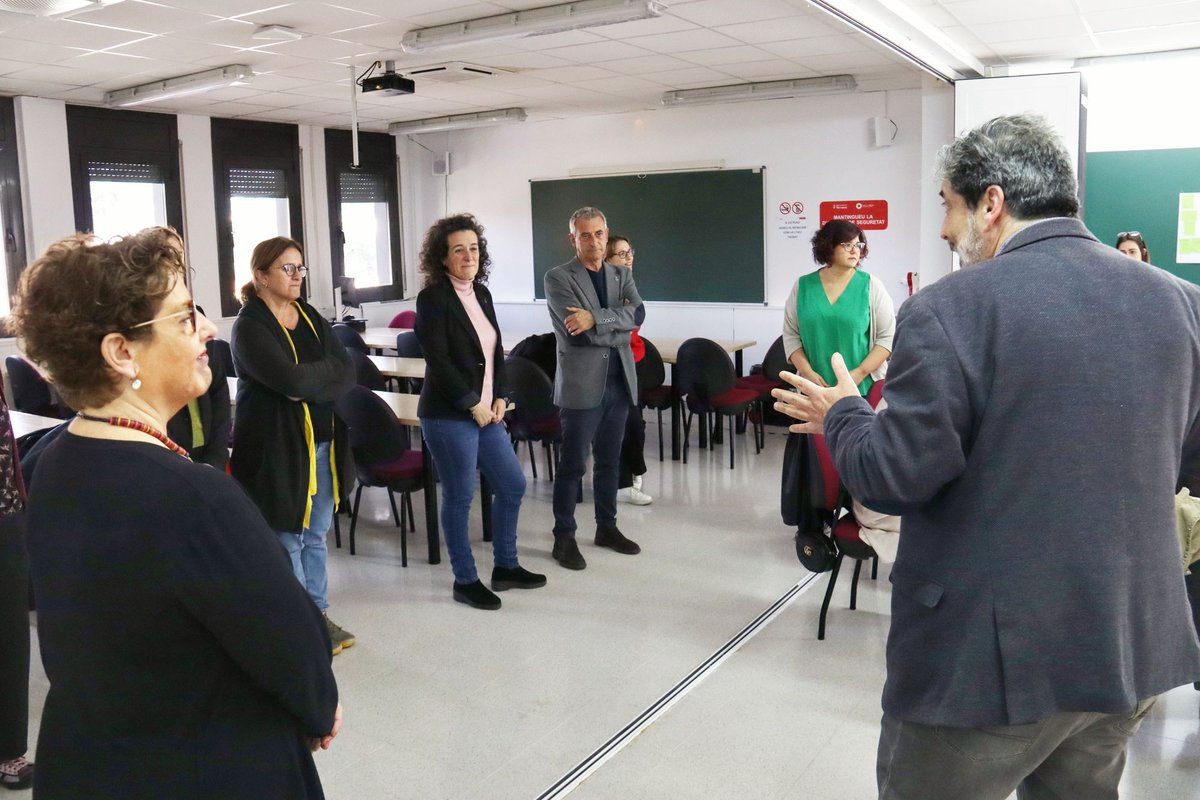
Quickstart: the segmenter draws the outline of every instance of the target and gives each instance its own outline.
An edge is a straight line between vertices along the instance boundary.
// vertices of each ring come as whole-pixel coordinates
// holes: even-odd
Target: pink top
[[[460,279],[448,274],[457,295],[473,325],[483,350],[485,365],[483,384],[480,391],[481,401],[487,408],[491,408],[493,401],[493,383],[494,355],[497,339],[497,333],[482,308],[475,294],[473,281]]]

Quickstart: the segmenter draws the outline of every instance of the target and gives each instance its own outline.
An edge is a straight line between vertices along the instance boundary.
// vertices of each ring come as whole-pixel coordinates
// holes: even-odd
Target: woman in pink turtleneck
[[[420,256],[424,287],[417,297],[416,332],[427,364],[418,410],[425,441],[437,467],[442,486],[441,522],[454,575],[453,598],[478,609],[495,610],[502,604],[494,591],[543,587],[547,578],[521,568],[517,559],[516,528],[526,480],[501,420],[504,415],[504,354],[490,294],[485,285],[491,263],[481,225],[468,213],[440,219],[427,231]],[[468,518],[478,470],[485,475],[495,496],[492,508],[494,565],[490,591],[479,579],[468,538]]]

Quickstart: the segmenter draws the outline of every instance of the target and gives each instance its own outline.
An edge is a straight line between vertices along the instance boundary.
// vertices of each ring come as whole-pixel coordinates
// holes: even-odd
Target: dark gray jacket
[[[893,595],[883,710],[903,720],[946,726],[1014,725],[1034,722],[1056,711],[1117,712],[1133,708],[1137,701],[1200,678],[1200,654],[1185,595],[1173,509],[1173,492],[1200,408],[1200,288],[1127,258],[1097,241],[1077,219],[1042,220],[1014,235],[996,258],[946,277],[903,304],[885,394],[889,407],[876,417],[861,398],[841,399],[827,416],[825,433],[849,493],[871,508],[904,515],[898,557],[892,573]]]
[[[560,408],[585,409],[598,407],[603,400],[610,355],[614,347],[621,361],[632,404],[638,403],[638,388],[635,364],[630,345],[630,333],[644,320],[644,309],[630,270],[607,263],[603,263],[609,307],[603,308],[584,265],[576,259],[547,271],[544,280],[544,288],[557,345],[558,368],[555,376],[554,401]],[[574,336],[567,332],[564,321],[571,313],[567,307],[583,308],[593,313],[596,327]]]

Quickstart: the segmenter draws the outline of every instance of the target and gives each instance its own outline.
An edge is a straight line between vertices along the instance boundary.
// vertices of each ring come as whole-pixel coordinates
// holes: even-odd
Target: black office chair
[[[224,368],[224,374],[229,377],[236,377],[236,373],[233,360],[230,343],[222,339],[214,338],[207,344],[210,359],[218,359]]]
[[[553,383],[557,369],[557,348],[554,333],[544,333],[529,336],[519,342],[512,347],[509,354],[525,358],[531,361],[541,368]]]
[[[407,566],[407,533],[410,526],[415,530],[415,517],[412,506],[411,494],[423,488],[425,464],[422,450],[411,448],[411,441],[406,427],[400,424],[387,404],[370,390],[361,386],[354,386],[335,401],[336,414],[347,424],[358,485],[352,506],[349,544],[351,556],[355,554],[355,534],[362,491],[366,487],[386,487],[396,525],[401,529],[401,546],[402,566]],[[402,492],[403,516],[397,509],[394,492]]]
[[[373,390],[383,390],[387,388],[387,380],[367,355],[356,350],[348,348],[348,352],[355,367],[357,385]]]
[[[701,415],[701,424],[709,426],[709,448],[713,447],[712,427],[708,422],[710,415],[718,419],[723,416],[729,417],[730,468],[734,469],[734,418],[744,415],[759,396],[754,390],[737,388],[734,366],[727,352],[713,341],[702,338],[693,338],[685,341],[679,348],[675,371],[678,392],[686,397],[687,414],[685,419],[683,461],[687,463],[690,427],[693,416]],[[760,438],[756,425],[754,440],[756,453],[760,452]]]
[[[509,395],[515,404],[515,409],[504,419],[515,449],[519,452],[519,442],[527,442],[534,480],[538,478],[533,446],[534,441],[541,443],[546,452],[548,479],[553,481],[555,465],[558,459],[558,447],[562,441],[560,410],[553,402],[553,384],[543,370],[531,360],[518,356],[510,356],[505,359],[505,371]]]
[[[674,400],[673,387],[665,382],[666,375],[665,368],[660,352],[652,342],[642,337],[645,350],[642,360],[637,363],[637,371],[640,403],[636,413],[641,413],[643,408],[651,408],[657,412],[660,462],[665,459],[664,442],[663,411],[671,408]]]
[[[350,326],[343,323],[337,323],[332,326],[334,336],[349,350],[355,350],[364,354],[364,355],[370,351],[359,333]]]
[[[398,357],[408,357],[423,358],[423,352],[418,338],[415,332],[411,330],[406,330],[397,334],[396,345],[396,349]]]
[[[20,356],[8,356],[5,361],[13,394],[12,408],[22,412],[48,417],[68,418],[74,416],[74,411],[60,401],[49,382],[28,362]]]

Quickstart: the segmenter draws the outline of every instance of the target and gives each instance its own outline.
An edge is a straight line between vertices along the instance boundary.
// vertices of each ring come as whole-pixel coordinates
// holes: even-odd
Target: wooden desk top
[[[417,408],[419,400],[419,395],[377,390],[374,393],[386,402],[401,423],[408,425],[416,426],[421,423],[417,415]]]
[[[672,364],[676,362],[679,348],[688,338],[646,336],[658,349],[664,363]],[[713,339],[713,341],[728,353],[735,353],[753,346],[757,344],[756,340]]]
[[[425,360],[421,358],[371,355],[367,357],[375,364],[379,372],[386,377],[415,378],[423,379],[425,375]]]
[[[42,416],[14,410],[10,410],[9,413],[14,436],[18,438],[29,433],[57,426],[66,420]]]
[[[394,350],[396,345],[396,338],[398,334],[412,329],[381,327],[372,326],[365,329],[361,335],[368,348]]]

